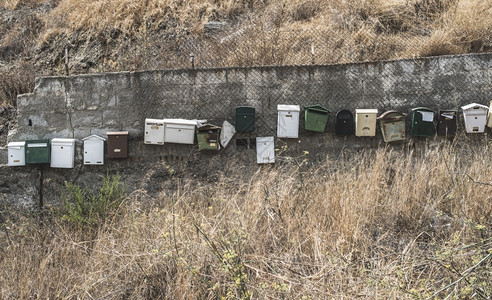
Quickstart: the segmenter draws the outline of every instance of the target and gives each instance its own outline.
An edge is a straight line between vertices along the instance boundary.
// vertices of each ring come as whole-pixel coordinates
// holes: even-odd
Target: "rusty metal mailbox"
[[[412,135],[416,136],[431,137],[435,136],[434,115],[434,111],[428,108],[423,107],[413,108],[412,121]]]
[[[384,141],[389,142],[400,141],[405,139],[405,118],[406,114],[393,110],[384,112],[381,116],[377,117],[380,121],[381,129]]]
[[[108,158],[128,158],[128,131],[120,131],[118,132],[107,132],[107,152],[106,154]]]
[[[220,132],[221,127],[215,125],[209,124],[205,124],[197,129],[197,138],[199,151],[216,151],[220,150],[220,146],[219,142]]]
[[[336,113],[336,117],[335,132],[337,135],[344,136],[353,135],[354,133],[354,119],[353,115],[349,110],[343,109],[344,110],[340,110]]]
[[[438,135],[449,136],[455,135],[457,128],[457,118],[458,112],[455,110],[438,110],[438,116],[437,131]]]

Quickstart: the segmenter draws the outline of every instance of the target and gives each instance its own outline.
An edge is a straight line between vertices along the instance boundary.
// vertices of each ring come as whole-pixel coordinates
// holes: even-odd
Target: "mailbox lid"
[[[326,125],[328,120],[329,110],[319,105],[312,106],[305,106],[305,129],[311,131],[320,132],[324,132]]]
[[[298,105],[283,105],[279,104],[278,106],[277,104],[277,110],[280,111],[284,111],[299,112],[300,110],[300,106]]]
[[[345,136],[354,134],[354,119],[353,114],[349,110],[343,109],[339,110],[336,114],[335,133],[338,135]]]
[[[272,136],[268,136],[270,137],[257,137],[256,140],[257,159],[257,163],[260,164],[275,163],[274,137]]]
[[[457,121],[458,111],[456,110],[438,110],[437,121],[438,119],[437,128],[437,133],[440,135],[453,135],[456,133],[457,127]]]
[[[37,164],[50,163],[50,151],[51,149],[49,140],[27,140],[25,146],[25,154],[26,164]]]
[[[238,132],[244,132],[253,131],[255,128],[255,107],[241,106],[240,107],[236,107],[235,130]]]
[[[407,114],[393,110],[390,110],[385,112],[376,119],[379,119],[382,123],[387,122],[404,121],[405,118]]]
[[[477,115],[487,115],[488,111],[489,110],[487,106],[476,103],[472,103],[461,107],[463,111],[464,116]]]
[[[23,142],[10,142],[7,147],[8,149],[8,165],[11,166],[24,166],[25,164],[25,141],[21,141]]]
[[[107,132],[107,158],[124,158],[128,157],[128,131],[117,131],[115,132]]]
[[[424,107],[420,107],[412,109],[412,135],[416,136],[431,137],[435,135],[434,116],[434,111],[428,108]]]
[[[75,143],[75,139],[54,138],[51,142],[51,157],[50,166],[53,168],[73,168],[74,166]]]

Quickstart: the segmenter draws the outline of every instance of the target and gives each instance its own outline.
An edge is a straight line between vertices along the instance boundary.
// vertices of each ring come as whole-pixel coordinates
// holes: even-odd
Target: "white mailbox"
[[[298,138],[299,124],[299,119],[300,105],[277,105],[278,112],[277,133],[278,138]]]
[[[181,119],[164,119],[164,142],[169,143],[192,144],[194,143],[195,129],[197,123],[196,121]]]
[[[268,137],[257,137],[256,140],[257,162],[259,164],[275,163],[274,139],[274,138],[275,137],[272,136]]]
[[[25,141],[21,142],[12,142],[8,143],[8,165],[11,166],[25,166]]]
[[[473,103],[462,107],[464,120],[465,122],[465,126],[466,132],[471,133],[483,133],[485,129],[486,122],[488,112],[488,108],[487,106],[475,103]]]
[[[492,128],[492,101],[490,101],[490,105],[489,109],[488,116],[487,126],[490,128]]]
[[[147,144],[154,144],[163,145],[164,143],[164,120],[158,119],[151,119],[147,118],[146,120],[145,118],[145,128],[144,143]]]
[[[376,136],[376,125],[378,110],[376,109],[355,109],[356,117],[355,121],[356,127],[356,136]]]
[[[104,165],[104,143],[106,139],[97,135],[92,135],[83,139],[84,145],[84,153],[83,157],[84,165]]]
[[[58,138],[54,138],[51,142],[51,159],[50,166],[53,168],[73,168],[74,166],[75,143],[75,139]]]

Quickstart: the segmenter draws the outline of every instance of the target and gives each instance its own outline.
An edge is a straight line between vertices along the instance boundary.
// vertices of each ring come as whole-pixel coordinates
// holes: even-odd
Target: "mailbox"
[[[337,112],[336,115],[335,133],[338,135],[343,136],[353,135],[354,133],[354,121],[353,114],[348,110],[343,109]]]
[[[449,136],[455,135],[457,128],[457,118],[458,112],[455,110],[438,110],[438,114],[437,118],[438,120],[437,127],[437,131],[438,135]]]
[[[55,168],[74,168],[75,144],[75,139],[55,138],[51,140],[51,160],[50,167]]]
[[[473,103],[462,107],[465,124],[466,132],[469,133],[483,133],[485,129],[486,122],[488,112],[488,108],[487,106],[475,103]]]
[[[50,140],[27,140],[25,146],[25,164],[39,164],[50,163]]]
[[[492,128],[492,101],[490,101],[490,106],[488,114],[487,126],[490,128]]]
[[[83,160],[85,165],[104,165],[104,143],[106,139],[97,135],[92,135],[83,139],[84,145],[84,156]]]
[[[25,164],[25,146],[26,142],[24,141],[22,142],[12,142],[8,143],[8,166],[24,166]]]
[[[216,151],[220,149],[219,139],[220,135],[220,127],[210,124],[205,124],[197,129],[197,138],[199,151],[209,150]]]
[[[356,136],[375,136],[376,132],[376,124],[378,109],[356,109],[356,118],[355,122],[356,132]]]
[[[431,137],[435,136],[434,115],[434,111],[428,108],[423,107],[420,107],[412,109],[412,135],[416,136]]]
[[[236,115],[235,128],[237,132],[246,132],[253,131],[255,128],[255,108],[253,107],[249,107],[244,106],[240,107],[236,107]]]
[[[275,163],[274,136],[269,136],[271,137],[257,137],[256,140],[257,162],[259,164]]]
[[[305,129],[310,131],[321,132],[325,131],[326,124],[328,120],[329,110],[323,107],[318,105],[310,106],[305,107]]]
[[[278,138],[298,138],[299,123],[299,119],[300,105],[277,105],[278,112],[277,133]]]
[[[145,119],[145,128],[144,143],[147,144],[152,144],[163,145],[164,143],[164,121],[160,119],[147,119],[149,118]]]
[[[381,129],[384,141],[387,142],[400,141],[405,139],[405,118],[406,114],[397,111],[391,110],[385,112],[378,118],[380,121]]]
[[[128,158],[128,131],[120,131],[118,132],[107,132],[107,158]]]
[[[164,119],[164,142],[169,143],[190,144],[194,144],[195,129],[197,122],[195,121],[183,119]]]

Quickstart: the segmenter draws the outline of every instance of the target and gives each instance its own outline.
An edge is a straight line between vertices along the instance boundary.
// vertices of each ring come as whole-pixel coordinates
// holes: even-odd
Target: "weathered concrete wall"
[[[20,140],[40,138],[68,137],[81,138],[93,133],[104,135],[107,130],[128,130],[133,138],[142,137],[144,118],[191,118],[208,119],[217,123],[225,120],[234,121],[234,108],[239,105],[255,106],[260,120],[256,135],[275,134],[277,104],[298,104],[302,105],[320,104],[335,112],[339,109],[377,108],[381,111],[393,109],[409,112],[411,108],[419,106],[434,108],[458,109],[461,105],[475,102],[486,104],[492,99],[492,54],[475,55],[449,56],[409,60],[388,61],[369,63],[323,66],[256,67],[216,69],[155,71],[41,78],[37,80],[34,93],[18,96],[18,129],[10,133],[9,140]]]

